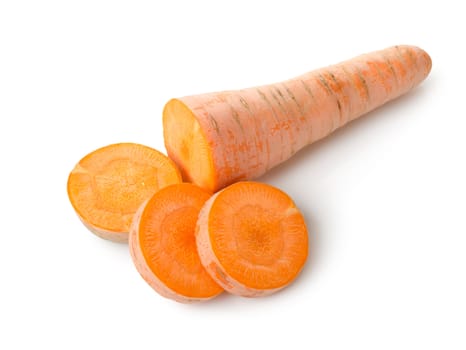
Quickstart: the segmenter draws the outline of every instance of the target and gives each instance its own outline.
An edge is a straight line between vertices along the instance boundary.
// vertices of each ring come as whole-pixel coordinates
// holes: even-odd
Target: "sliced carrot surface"
[[[279,189],[266,184],[255,182],[239,182],[225,188],[210,198],[202,208],[196,228],[196,239],[199,255],[204,266],[215,281],[230,293],[250,297],[270,294],[288,285],[300,272],[307,258],[308,252],[308,236],[304,218],[290,197]]]
[[[131,256],[139,273],[153,289],[163,296],[179,302],[187,302],[207,300],[216,296],[224,290],[211,278],[202,265],[198,255],[195,239],[195,228],[199,212],[203,205],[210,197],[210,193],[193,184],[183,183],[169,186],[159,191],[144,204],[140,208],[134,218],[129,240]]]
[[[199,186],[211,191],[216,187],[215,182],[211,147],[208,143],[199,123],[192,112],[179,100],[173,98],[165,107],[163,112],[164,136],[168,156],[181,166],[179,168],[185,181],[192,182]]]
[[[127,241],[132,218],[141,204],[160,189],[172,184],[181,182],[181,176],[176,166],[168,157],[156,150],[143,145],[132,143],[119,143],[103,147],[92,152],[81,159],[69,175],[67,187],[69,199],[73,207],[84,224],[93,232],[99,236],[106,239],[123,242]]]

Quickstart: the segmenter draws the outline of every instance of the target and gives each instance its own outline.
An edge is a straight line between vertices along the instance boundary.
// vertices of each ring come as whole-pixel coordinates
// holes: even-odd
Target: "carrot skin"
[[[164,110],[164,129],[178,117],[173,115],[171,105],[179,102],[190,111],[197,122],[211,153],[208,161],[201,161],[204,171],[193,171],[180,154],[178,145],[172,142],[173,136],[164,131],[165,143],[169,156],[182,168],[186,179],[212,191],[216,191],[236,181],[257,178],[270,169],[288,159],[302,148],[328,135],[338,128],[412,89],[424,80],[430,72],[432,63],[428,54],[418,47],[402,45],[362,55],[335,65],[319,69],[280,83],[234,91],[225,91],[185,97],[169,101]],[[205,172],[209,172],[210,179],[206,180]]]

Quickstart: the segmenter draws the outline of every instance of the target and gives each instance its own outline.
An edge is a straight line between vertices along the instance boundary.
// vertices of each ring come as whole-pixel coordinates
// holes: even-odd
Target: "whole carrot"
[[[326,136],[338,128],[385,103],[409,91],[425,79],[430,72],[432,63],[428,54],[418,47],[402,45],[362,55],[335,65],[319,69],[280,83],[234,91],[225,91],[172,99],[166,105],[163,113],[164,139],[168,154],[179,167],[185,179],[213,192],[237,181],[257,178],[273,167],[288,159],[300,149]]]

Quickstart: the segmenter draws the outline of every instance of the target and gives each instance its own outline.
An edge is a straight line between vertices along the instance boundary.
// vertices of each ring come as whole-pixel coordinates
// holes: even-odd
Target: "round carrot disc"
[[[202,265],[198,255],[195,239],[195,229],[199,212],[203,205],[210,197],[210,193],[192,184],[182,183],[169,186],[159,191],[144,204],[140,208],[135,216],[131,230],[129,242],[131,255],[137,269],[141,275],[152,288],[163,296],[179,302],[187,302],[207,300],[216,296],[224,290],[211,278]]]
[[[82,221],[92,232],[105,239],[123,242],[127,241],[129,230],[133,216],[140,205],[157,191],[162,188],[172,184],[181,182],[181,176],[176,166],[168,157],[156,150],[139,144],[129,143],[119,143],[110,145],[96,150],[83,157],[69,175],[67,187],[69,198],[73,207]]]
[[[305,220],[289,196],[277,188],[257,182],[238,182],[222,190],[209,199],[202,208],[197,224],[196,239],[199,255],[204,266],[215,281],[227,291],[238,295],[252,297],[270,294],[286,286],[298,275],[306,260],[308,253],[308,238]]]

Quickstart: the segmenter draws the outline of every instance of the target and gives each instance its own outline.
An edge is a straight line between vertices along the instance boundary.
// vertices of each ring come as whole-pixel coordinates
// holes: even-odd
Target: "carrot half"
[[[170,100],[165,106],[163,113],[164,139],[167,152],[180,168],[184,179],[214,192],[237,181],[257,178],[271,168],[285,161],[302,148],[326,136],[356,118],[411,90],[428,76],[432,64],[429,55],[420,48],[412,46],[395,46],[383,50],[365,54],[335,65],[316,70],[280,83],[234,91],[227,91],[184,97]]]
[[[264,296],[275,292],[290,284],[302,269],[308,254],[308,239],[306,225],[303,217],[289,196],[277,188],[259,182],[238,182],[218,192],[207,201],[201,210],[196,229],[196,240],[198,252],[203,265],[214,280],[228,292],[238,295],[250,297]]]
[[[169,186],[159,191],[144,204],[140,208],[135,216],[131,230],[129,243],[132,259],[139,273],[152,288],[164,297],[183,303],[208,300],[220,294],[223,290],[209,275],[203,267],[197,252],[195,240],[195,228],[199,212],[203,205],[210,197],[210,193],[192,184],[183,183]]]
[[[128,242],[128,235],[132,219],[136,211],[142,203],[160,189],[171,184],[181,182],[181,175],[175,164],[166,156],[154,149],[143,145],[132,143],[117,143],[100,148],[83,157],[71,172],[68,178],[67,188],[70,202],[81,220],[90,231],[105,239],[120,242]]]

